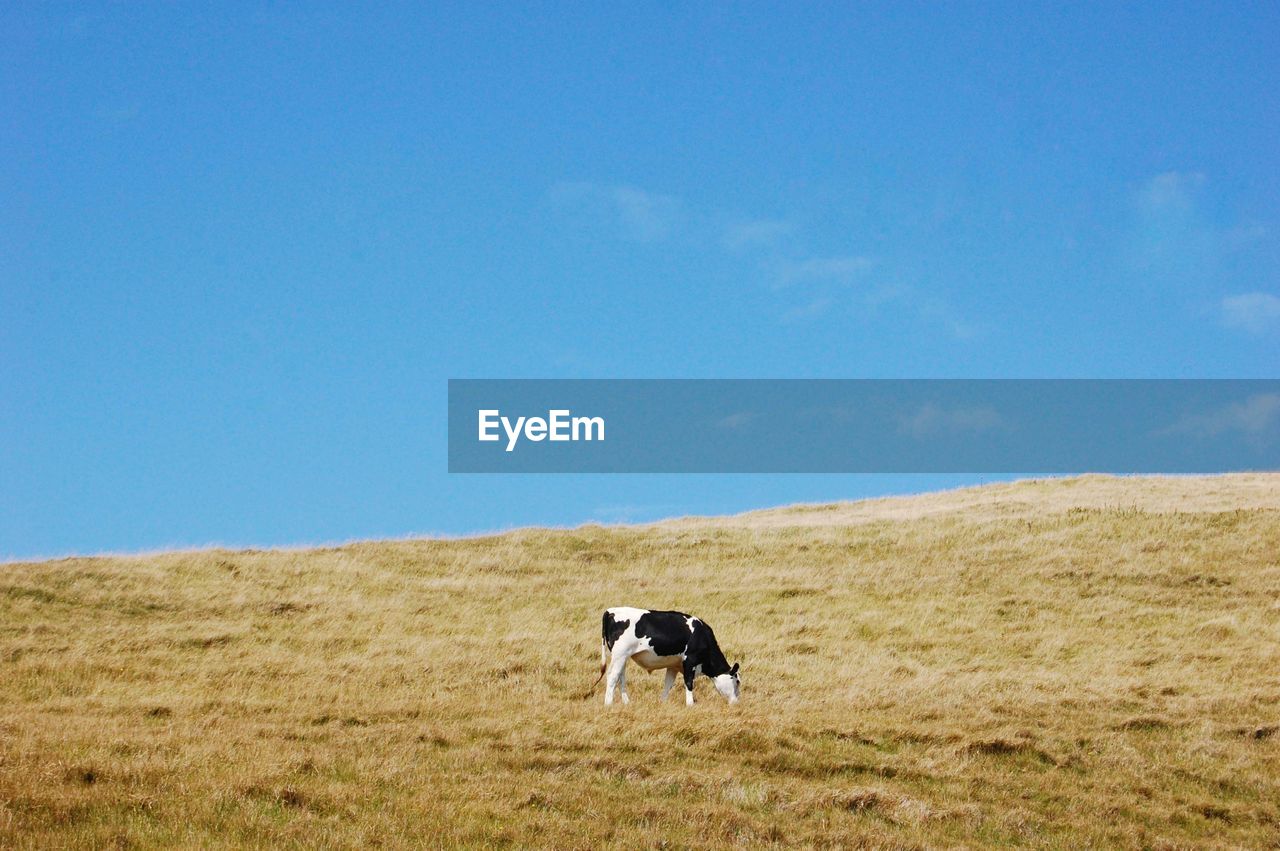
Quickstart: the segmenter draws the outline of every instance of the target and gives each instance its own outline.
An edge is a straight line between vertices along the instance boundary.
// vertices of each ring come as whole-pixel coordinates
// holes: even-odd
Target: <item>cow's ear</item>
[[[730,674],[734,675],[738,674],[739,667],[739,663],[734,663],[731,669]]]

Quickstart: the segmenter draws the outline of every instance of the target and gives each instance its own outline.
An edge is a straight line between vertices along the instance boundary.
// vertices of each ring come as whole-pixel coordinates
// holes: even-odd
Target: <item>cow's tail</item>
[[[608,657],[608,651],[604,640],[602,636],[601,647],[601,660],[599,676],[582,698],[584,700],[590,698],[597,686],[603,678],[607,667]]]

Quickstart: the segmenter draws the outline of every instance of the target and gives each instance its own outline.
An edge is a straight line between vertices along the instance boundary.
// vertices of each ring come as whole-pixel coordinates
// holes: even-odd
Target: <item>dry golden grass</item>
[[[1172,479],[1087,477],[992,486],[944,494],[633,527],[527,530],[476,539],[368,543],[306,551],[209,551],[0,565],[0,847],[323,846],[801,846],[1262,847],[1280,844],[1280,475]],[[697,707],[657,703],[662,679],[630,668],[630,707],[579,699],[597,672],[599,610],[614,603],[679,608],[705,616],[743,672],[744,703],[731,710],[703,680]]]

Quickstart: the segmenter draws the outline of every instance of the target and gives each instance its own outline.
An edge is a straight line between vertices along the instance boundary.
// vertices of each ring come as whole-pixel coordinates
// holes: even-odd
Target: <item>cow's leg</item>
[[[610,667],[607,673],[606,678],[605,705],[613,704],[614,691],[623,677],[625,664],[627,659],[626,654],[614,654],[610,662]],[[623,697],[624,703],[629,701],[624,692]]]
[[[630,700],[626,685],[626,676],[625,659],[624,659],[621,672],[618,680],[621,697],[623,704],[629,704]]]
[[[685,690],[686,705],[690,706],[694,705],[694,698],[693,687],[696,674],[695,665],[686,659],[683,665],[683,675]]]
[[[676,670],[673,668],[667,668],[665,672],[665,680],[662,695],[662,701],[667,701],[670,692],[674,686],[676,679]]]

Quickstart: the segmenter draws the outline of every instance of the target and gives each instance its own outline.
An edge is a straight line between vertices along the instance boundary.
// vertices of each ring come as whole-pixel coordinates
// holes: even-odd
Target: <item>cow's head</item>
[[[716,688],[731,704],[736,704],[740,696],[740,680],[738,663],[734,663],[729,672],[712,678]]]

